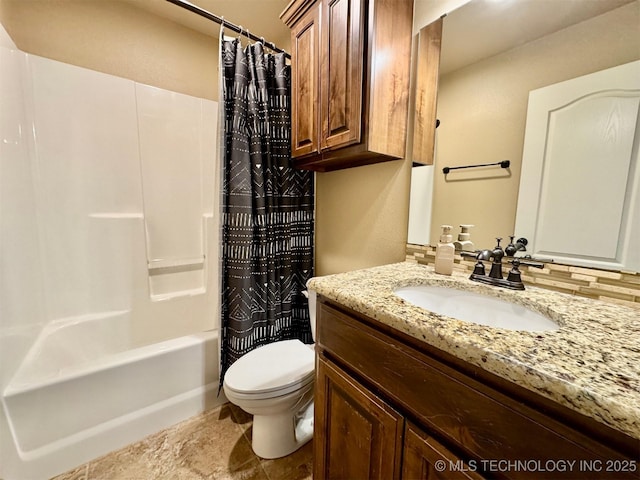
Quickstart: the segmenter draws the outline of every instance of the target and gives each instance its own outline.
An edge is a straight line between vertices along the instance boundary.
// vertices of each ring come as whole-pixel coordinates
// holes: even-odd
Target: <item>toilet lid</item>
[[[273,343],[262,346],[244,355],[229,368],[224,379],[225,387],[235,392],[260,396],[268,393],[282,395],[294,391],[312,381],[314,376],[314,351],[299,340],[287,340]]]

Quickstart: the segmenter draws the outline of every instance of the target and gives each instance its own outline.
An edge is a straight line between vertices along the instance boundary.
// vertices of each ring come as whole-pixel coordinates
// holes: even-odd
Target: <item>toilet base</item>
[[[313,436],[313,402],[299,414],[293,416],[289,414],[275,415],[254,415],[252,433],[252,448],[255,454],[262,458],[269,459],[281,458],[292,453],[307,443]]]

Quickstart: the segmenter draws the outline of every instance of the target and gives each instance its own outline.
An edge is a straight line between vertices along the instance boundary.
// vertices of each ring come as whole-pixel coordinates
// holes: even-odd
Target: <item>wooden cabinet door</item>
[[[321,82],[320,94],[321,108],[321,139],[320,146],[322,150],[337,148],[360,142],[361,136],[362,114],[364,46],[365,39],[364,24],[365,9],[362,0],[323,0],[322,5]]]
[[[476,471],[476,465],[467,463],[455,456],[438,442],[414,425],[407,424],[404,443],[402,476],[403,480],[480,480],[484,478]]]
[[[404,421],[401,415],[384,402],[365,389],[334,365],[320,359],[318,364],[315,405],[314,479],[377,479],[384,480],[399,479]]]
[[[320,60],[319,53],[320,31],[320,13],[321,5],[319,4],[310,9],[296,24],[291,32],[292,54],[292,104],[291,153],[293,158],[319,152],[319,107],[318,103],[319,93],[319,74]]]

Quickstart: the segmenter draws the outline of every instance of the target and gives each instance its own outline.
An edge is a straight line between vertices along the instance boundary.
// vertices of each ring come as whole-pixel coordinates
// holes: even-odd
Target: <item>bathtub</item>
[[[222,396],[218,397],[218,331],[199,333],[144,346],[132,346],[128,338],[128,329],[131,323],[130,311],[112,311],[53,322],[45,327],[2,394],[3,422],[10,434],[2,441],[13,445],[2,445],[2,475],[6,478],[47,478],[72,468],[113,450],[133,442],[226,401]]]

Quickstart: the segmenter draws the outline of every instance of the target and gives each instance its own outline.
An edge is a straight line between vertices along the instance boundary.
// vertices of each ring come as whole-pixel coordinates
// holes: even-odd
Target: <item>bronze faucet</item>
[[[470,277],[471,280],[515,290],[524,290],[525,287],[521,279],[521,273],[519,269],[519,265],[525,265],[537,268],[544,268],[544,263],[526,261],[518,258],[514,258],[508,261],[513,265],[508,274],[507,279],[503,279],[502,266],[502,260],[505,256],[505,252],[500,245],[502,238],[497,238],[497,246],[492,250],[482,250],[474,252],[460,252],[461,256],[477,258],[477,262]],[[512,257],[517,251],[526,249],[527,240],[523,238],[519,239],[514,246],[513,241],[514,236],[511,236],[511,242],[507,249],[507,257]],[[483,261],[492,260],[491,270],[487,276]]]

